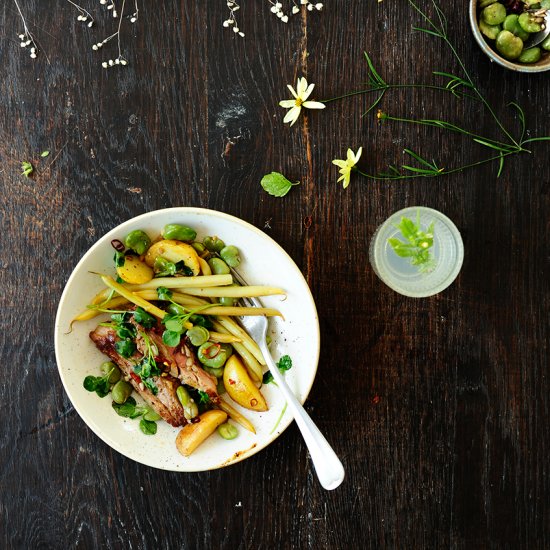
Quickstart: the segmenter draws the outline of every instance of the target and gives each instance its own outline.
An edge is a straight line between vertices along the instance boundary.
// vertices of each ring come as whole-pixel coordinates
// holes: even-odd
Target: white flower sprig
[[[92,27],[94,23],[94,19],[90,13],[86,10],[71,0],[67,0],[70,4],[74,6],[79,12],[79,14],[76,20],[85,23],[87,23],[87,26],[91,28]]]
[[[293,99],[279,101],[279,105],[284,108],[290,109],[286,114],[283,120],[284,123],[290,123],[291,127],[296,121],[300,115],[302,107],[309,109],[324,109],[326,106],[322,103],[314,101],[307,101],[312,92],[316,84],[308,84],[306,79],[302,77],[303,78],[298,78],[296,90],[290,85],[286,85],[294,97]]]
[[[270,10],[278,19],[284,23],[288,23],[289,19],[292,15],[297,15],[300,11],[300,6],[309,11],[321,11],[324,6],[322,2],[316,2],[314,3],[309,0],[299,0],[299,4],[296,0],[284,0],[287,4],[287,8],[283,5],[283,1],[279,0],[267,0],[270,6]],[[236,12],[241,8],[236,0],[226,0],[226,4],[229,10],[229,17],[223,23],[223,27],[232,29],[234,33],[242,37],[246,36],[237,23]]]
[[[124,18],[125,2],[127,0],[122,0],[121,11],[119,19],[117,31],[105,39],[103,41],[93,45],[92,48],[95,51],[101,48],[105,44],[116,37],[117,39],[118,51],[118,55],[115,59],[111,59],[102,62],[102,68],[109,68],[118,65],[126,66],[128,63],[127,59],[122,54],[120,35],[121,26]],[[118,14],[114,0],[111,0],[111,4],[107,5],[107,9],[112,11],[113,18],[117,18],[119,14]],[[135,17],[136,21],[138,11],[137,2],[135,6],[136,12],[132,15],[131,20]],[[100,0],[100,4],[106,4],[107,0]]]
[[[351,174],[352,170],[354,170],[357,163],[358,163],[362,153],[362,147],[360,147],[357,152],[358,153],[353,153],[352,149],[348,147],[347,153],[347,157],[345,160],[339,159],[335,159],[331,162],[340,168],[339,172],[341,175],[337,182],[343,181],[343,189],[347,188],[350,182]]]
[[[22,48],[26,48],[30,46],[30,56],[33,60],[37,57],[38,47],[33,36],[28,28],[25,18],[19,5],[17,0],[13,0],[16,6],[18,11],[24,27],[23,32],[18,35],[18,37],[20,40],[20,45]]]

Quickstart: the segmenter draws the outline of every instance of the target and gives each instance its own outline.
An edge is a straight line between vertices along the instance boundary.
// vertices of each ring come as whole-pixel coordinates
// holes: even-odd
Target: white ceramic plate
[[[162,469],[185,472],[207,470],[222,467],[249,457],[265,447],[283,432],[293,419],[287,411],[274,430],[286,402],[274,384],[263,386],[262,391],[269,405],[268,412],[258,413],[239,408],[255,426],[257,433],[253,434],[238,426],[239,436],[228,442],[215,433],[189,457],[184,457],[176,450],[175,441],[178,430],[159,420],[156,436],[145,436],[139,429],[139,421],[118,416],[112,408],[109,395],[102,399],[82,387],[86,375],[99,375],[99,364],[108,359],[98,351],[88,335],[101,319],[108,319],[107,315],[86,322],[76,323],[72,332],[67,334],[70,322],[103,287],[95,272],[114,274],[112,239],[122,239],[133,229],[142,229],[152,237],[159,235],[163,226],[169,223],[180,223],[195,228],[200,239],[208,235],[217,235],[228,243],[239,247],[243,260],[239,270],[249,284],[280,286],[287,291],[287,298],[273,297],[262,299],[265,306],[279,308],[286,320],[275,319],[270,321],[271,347],[274,359],[288,353],[293,358],[293,368],[286,373],[286,379],[301,402],[305,401],[315,378],[319,356],[320,342],[318,318],[314,302],[307,284],[297,266],[281,247],[266,234],[244,221],[220,212],[205,209],[181,207],[155,211],[141,215],[122,224],[103,236],[82,258],[70,276],[61,298],[55,324],[55,349],[59,372],[66,391],[75,408],[84,421],[103,441],[122,454],[138,462]]]

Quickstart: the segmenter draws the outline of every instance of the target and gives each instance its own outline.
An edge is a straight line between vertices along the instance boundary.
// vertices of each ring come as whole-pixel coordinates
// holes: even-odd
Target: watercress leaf
[[[139,426],[141,431],[146,435],[155,435],[157,432],[157,426],[156,422],[152,421],[149,421],[142,418],[140,421]]]
[[[110,384],[109,386],[108,378],[100,378],[97,383],[95,391],[98,396],[102,398],[104,397],[109,393],[110,389]]]
[[[181,337],[181,332],[177,332],[166,330],[165,330],[162,337],[163,343],[164,343],[168,346],[172,347],[176,347],[180,343]]]
[[[146,387],[154,394],[152,395],[157,395],[158,391],[158,389],[156,385],[152,379],[150,378],[142,378],[142,381],[145,387]]]
[[[292,368],[292,358],[288,355],[284,355],[278,360],[277,365],[278,369],[283,373],[288,370]],[[275,383],[272,375],[270,371],[267,371],[263,376],[262,380],[263,384],[267,384],[272,382]]]
[[[120,252],[116,251],[113,258],[116,267],[120,267],[124,266],[125,260],[125,256],[124,252]]]
[[[122,339],[133,339],[136,335],[136,331],[134,326],[128,323],[124,323],[116,326],[116,332],[118,337]]]
[[[200,390],[198,390],[199,402],[199,404],[205,404],[205,405],[210,403],[210,398],[208,394],[207,393]]]
[[[266,192],[273,196],[279,197],[283,197],[290,191],[291,187],[299,184],[300,182],[293,183],[288,180],[283,174],[276,172],[272,172],[264,176],[261,181],[261,185]]]
[[[132,340],[128,339],[123,339],[125,340],[120,340],[116,342],[114,346],[116,351],[124,358],[130,358],[136,350],[136,345]]]
[[[280,371],[288,371],[291,367],[292,369],[292,360],[290,356],[289,355],[285,355],[281,357],[277,363],[277,367],[278,367]]]
[[[270,371],[266,371],[268,372],[264,373],[262,381],[264,385],[272,382],[273,380],[273,376]]]
[[[151,328],[156,325],[156,318],[148,313],[142,308],[138,307],[134,312],[134,320],[139,324],[146,328]]]
[[[144,409],[136,407],[136,402],[134,398],[130,396],[124,404],[118,404],[113,401],[112,406],[119,416],[130,418],[135,418],[141,415]]]
[[[99,378],[94,376],[89,375],[91,376],[86,376],[83,382],[83,386],[86,390],[90,392],[94,392],[96,390],[97,384],[97,380],[101,378]]]
[[[206,316],[198,315],[191,315],[190,320],[195,326],[199,326],[203,327],[207,329],[212,329],[213,327],[212,321],[207,317]]]
[[[171,319],[167,320],[164,324],[167,330],[171,332],[175,332],[182,333],[184,328],[182,319],[176,317]]]
[[[157,295],[159,300],[162,300],[169,301],[172,299],[173,293],[172,291],[165,287],[162,287],[162,286],[157,288]]]
[[[129,313],[126,312],[122,313],[112,314],[111,317],[112,321],[117,324],[124,323],[127,319],[128,314]]]
[[[185,276],[190,277],[194,275],[193,270],[186,265],[183,261],[179,262],[175,264],[176,269],[176,273],[179,273],[184,275]]]

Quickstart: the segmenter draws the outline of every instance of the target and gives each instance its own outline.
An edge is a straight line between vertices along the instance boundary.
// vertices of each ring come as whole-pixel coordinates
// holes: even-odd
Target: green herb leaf
[[[408,218],[402,217],[400,223],[395,225],[402,235],[408,242],[404,242],[396,238],[389,238],[388,243],[396,254],[403,258],[411,258],[411,264],[418,267],[420,272],[427,272],[431,270],[435,267],[435,261],[432,257],[429,249],[433,246],[434,230],[434,222],[430,223],[426,231],[422,230],[420,223],[420,214],[418,211],[416,223]]]
[[[157,288],[157,293],[159,301],[160,300],[167,301],[171,301],[173,294],[173,292],[167,288],[162,286]]]
[[[120,267],[124,266],[125,260],[125,256],[124,252],[120,252],[116,251],[113,259],[116,267]]]
[[[292,368],[292,358],[288,355],[284,355],[278,360],[277,365],[278,369],[283,373],[288,370]],[[267,384],[273,382],[273,376],[269,370],[263,376],[262,380],[263,384]]]
[[[157,432],[157,424],[153,421],[149,421],[142,418],[140,421],[139,426],[141,431],[146,435],[155,435]]]
[[[32,164],[31,163],[27,161],[23,161],[21,164],[22,173],[20,173],[26,177],[29,177],[33,172],[34,169]]]
[[[145,409],[136,406],[136,402],[134,398],[130,396],[124,404],[118,404],[113,401],[112,406],[119,416],[133,419],[138,417],[142,415]]]
[[[148,313],[141,307],[137,307],[133,314],[134,318],[136,322],[144,327],[149,329],[156,325],[156,318]]]
[[[177,332],[166,330],[163,333],[162,337],[163,343],[165,343],[167,346],[174,347],[178,346],[180,342],[181,338],[181,332]]]
[[[261,181],[261,185],[266,192],[273,196],[282,197],[286,195],[290,190],[292,186],[299,185],[300,182],[293,183],[288,180],[283,174],[276,172],[272,172],[264,176]]]
[[[84,389],[85,389],[90,392],[94,392],[96,390],[97,384],[97,377],[93,376],[90,375],[85,377],[83,384]]]
[[[48,155],[49,157],[50,151],[43,151],[40,156],[43,158],[47,157]]]
[[[128,339],[116,341],[114,346],[116,351],[124,358],[130,358],[134,353],[136,349],[136,345],[132,340]]]

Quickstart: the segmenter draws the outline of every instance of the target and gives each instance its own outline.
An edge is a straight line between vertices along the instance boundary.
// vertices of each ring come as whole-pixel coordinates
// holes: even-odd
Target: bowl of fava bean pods
[[[534,73],[550,70],[550,36],[543,37],[545,28],[550,25],[550,0],[470,0],[470,22],[473,34],[480,47],[491,60],[508,69],[519,72]]]

